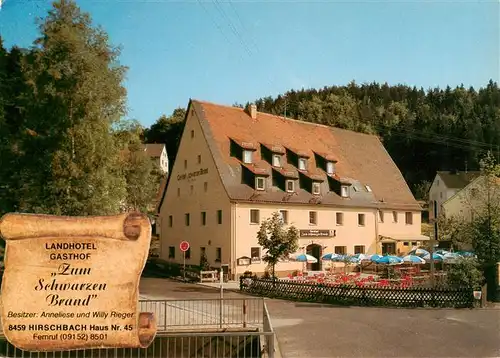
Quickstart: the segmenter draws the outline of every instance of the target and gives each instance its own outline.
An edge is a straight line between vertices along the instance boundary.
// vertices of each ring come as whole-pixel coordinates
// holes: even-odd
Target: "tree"
[[[431,181],[422,181],[414,186],[414,193],[417,200],[423,200],[427,202],[428,200],[428,196],[431,185]]]
[[[30,161],[23,162],[23,140],[29,137],[30,133],[26,126],[24,116],[29,103],[26,99],[28,90],[25,74],[23,72],[23,66],[26,56],[19,48],[13,47],[9,52],[4,49],[0,49],[0,136],[0,144],[0,181],[2,188],[0,192],[0,214],[18,210],[21,194],[21,188],[29,182],[29,178],[23,178],[24,166],[30,166]]]
[[[181,137],[184,129],[186,110],[182,108],[178,108],[173,111],[172,115],[168,117],[163,115],[148,129],[145,132],[145,139],[146,143],[164,143],[166,147],[168,157],[170,165],[174,163]]]
[[[263,247],[266,253],[263,259],[269,266],[271,269],[272,277],[275,278],[275,267],[279,260],[285,258],[290,254],[298,250],[298,240],[299,234],[297,229],[293,226],[285,228],[281,216],[278,212],[274,212],[271,217],[263,221],[257,234],[258,244]]]
[[[27,64],[25,73],[31,90],[30,107],[26,114],[26,125],[34,134],[23,142],[26,185],[21,189],[22,201],[20,210],[65,215],[105,215],[119,212],[126,195],[126,183],[121,165],[119,144],[112,132],[112,127],[125,113],[126,92],[122,84],[126,69],[118,64],[119,49],[109,46],[107,34],[100,28],[94,28],[89,15],[80,11],[74,0],[60,0],[55,2],[47,17],[39,26],[41,35],[35,42],[36,48]]]
[[[469,287],[476,288],[481,287],[484,280],[484,278],[481,272],[479,264],[476,259],[472,258],[463,258],[458,260],[450,266],[448,270],[446,275],[448,283],[452,286],[461,287]]]
[[[207,271],[211,268],[210,267],[205,251],[204,253],[203,251],[200,257],[200,264],[199,266],[201,271]]]
[[[142,126],[136,121],[121,121],[115,133],[117,140],[121,143],[122,157],[122,166],[126,182],[126,199],[122,206],[125,211],[140,211],[146,213],[152,213],[154,210],[153,204],[158,192],[159,184],[161,177],[161,172],[159,167],[151,159],[144,150],[144,146],[141,141],[141,136],[143,132]]]
[[[452,216],[447,217],[442,213],[438,216],[437,220],[439,231],[439,239],[441,240],[450,241],[456,247],[462,248],[463,244],[467,246],[471,245],[471,233],[469,229],[469,223],[460,217]]]
[[[484,265],[493,265],[500,260],[500,165],[496,163],[492,154],[489,151],[481,160],[481,176],[476,180],[477,185],[466,193],[466,202],[469,206],[473,214],[473,219],[469,225],[470,234],[472,245],[480,263]]]

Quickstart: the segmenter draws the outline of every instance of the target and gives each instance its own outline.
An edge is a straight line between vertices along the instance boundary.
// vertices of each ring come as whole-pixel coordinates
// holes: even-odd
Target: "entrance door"
[[[307,270],[310,271],[321,271],[322,267],[321,262],[322,250],[322,246],[321,246],[317,244],[309,244],[306,249],[306,253],[314,257],[318,260],[316,263],[308,263],[307,266]]]
[[[394,255],[396,252],[396,244],[394,243],[382,243],[382,254],[385,255]]]

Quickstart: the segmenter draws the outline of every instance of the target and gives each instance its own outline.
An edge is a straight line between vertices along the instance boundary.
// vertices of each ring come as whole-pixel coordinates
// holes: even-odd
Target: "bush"
[[[447,271],[447,281],[450,286],[461,287],[466,287],[477,288],[481,287],[484,281],[484,278],[479,265],[477,259],[473,258],[462,258],[464,259],[457,260],[455,264],[450,265]]]
[[[199,268],[200,266],[200,271],[208,271],[210,270],[210,266],[209,264],[205,253],[203,253],[200,258],[200,263]]]

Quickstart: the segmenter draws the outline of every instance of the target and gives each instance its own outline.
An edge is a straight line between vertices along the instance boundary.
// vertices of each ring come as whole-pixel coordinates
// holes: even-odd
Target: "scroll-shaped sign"
[[[0,221],[0,233],[6,241],[5,268],[1,289],[1,317],[4,334],[9,342],[20,349],[28,351],[57,351],[90,348],[144,348],[150,345],[156,334],[156,323],[152,313],[138,312],[138,302],[139,280],[148,255],[151,238],[151,228],[149,220],[145,215],[135,213],[104,217],[67,217],[14,213],[5,215]]]

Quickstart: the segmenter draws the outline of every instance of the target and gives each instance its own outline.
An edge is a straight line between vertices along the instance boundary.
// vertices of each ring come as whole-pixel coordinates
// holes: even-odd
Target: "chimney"
[[[249,115],[250,115],[252,119],[256,119],[257,117],[257,106],[254,104],[249,104],[247,107],[247,111]]]

